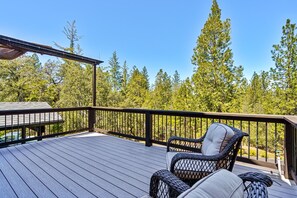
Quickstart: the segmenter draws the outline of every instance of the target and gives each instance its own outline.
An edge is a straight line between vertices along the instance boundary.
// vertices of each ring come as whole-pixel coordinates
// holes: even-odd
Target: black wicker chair
[[[192,187],[182,181],[177,177],[167,170],[160,170],[155,172],[151,178],[149,194],[151,198],[173,198],[177,197],[181,194]],[[245,197],[252,198],[267,198],[268,194],[267,187],[270,187],[273,183],[270,177],[260,173],[248,172],[243,174],[238,175],[242,180],[245,187],[244,191],[246,195]],[[215,185],[213,190],[221,190],[217,189]]]
[[[167,146],[167,152],[175,152],[170,160],[167,159],[167,169],[189,185],[192,185],[199,180],[204,177],[219,169],[223,168],[232,171],[242,140],[244,136],[248,136],[249,135],[233,127],[227,125],[223,125],[231,128],[234,132],[234,134],[225,147],[218,154],[212,155],[201,155],[201,148],[204,140],[206,136],[206,132],[200,139],[192,139],[177,137],[175,136],[168,139]],[[171,153],[167,153],[167,157],[168,155]]]

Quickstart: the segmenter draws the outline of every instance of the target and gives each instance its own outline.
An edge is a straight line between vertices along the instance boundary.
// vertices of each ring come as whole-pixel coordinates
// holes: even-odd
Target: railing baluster
[[[242,153],[242,145],[243,143],[240,146],[240,156],[242,157],[242,155],[243,153]],[[240,129],[242,131],[242,120],[240,120]],[[233,127],[234,127],[234,120],[233,120]],[[243,142],[243,141],[242,141]]]
[[[268,138],[268,133],[267,135],[268,131],[268,126],[266,121],[265,124],[265,160],[267,163],[267,157],[268,153],[267,149],[268,151],[268,144],[267,146]]]
[[[248,158],[250,158],[250,142],[251,138],[250,140],[251,136],[250,133],[251,135],[250,130],[250,121],[248,121],[248,136],[249,134],[248,139]]]
[[[274,152],[275,150],[274,155],[275,165],[277,162],[277,148],[278,150],[277,145],[277,140],[278,142],[277,135],[277,123],[275,123],[274,139]]]
[[[257,121],[256,123],[256,158],[258,161],[258,127],[259,123]]]

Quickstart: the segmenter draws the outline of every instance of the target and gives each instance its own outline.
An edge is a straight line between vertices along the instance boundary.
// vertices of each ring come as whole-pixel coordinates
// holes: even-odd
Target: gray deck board
[[[92,182],[86,177],[80,173],[78,173],[74,171],[68,167],[61,163],[57,160],[51,156],[49,156],[37,149],[36,150],[36,146],[31,146],[34,144],[27,144],[26,147],[31,147],[30,150],[39,157],[45,159],[47,159],[48,162],[58,170],[62,172],[66,175],[72,180],[74,181],[79,185],[91,192],[96,196],[101,197],[116,197],[110,193],[103,188],[98,185],[97,185]]]
[[[131,185],[140,187],[140,189],[147,190],[147,188],[148,182],[143,182],[143,179],[148,179],[145,177],[140,177],[143,176],[127,169],[116,166],[118,165],[113,166],[113,164],[109,163],[102,163],[102,160],[95,155],[91,155],[86,152],[81,150],[77,150],[75,147],[71,147],[66,145],[62,143],[58,144],[60,143],[52,145],[61,152],[63,152],[75,158],[78,158],[87,164],[100,170],[104,172],[104,174],[107,173],[113,176],[131,184]],[[127,171],[131,171],[128,174]]]
[[[38,166],[38,165],[29,159],[28,156],[24,155],[15,147],[10,147],[8,149],[14,157],[18,159],[20,163],[24,166],[41,182],[47,185],[45,185],[55,196],[60,197],[67,197],[71,198],[76,196],[70,192],[68,189],[64,187],[62,183],[57,182],[57,180]],[[47,193],[49,192],[44,192]]]
[[[130,178],[126,176],[126,181],[125,178],[120,178],[118,173],[114,171],[112,175],[110,170],[106,170],[104,171],[97,167],[95,164],[93,165],[89,163],[84,162],[84,160],[80,157],[82,156],[73,156],[73,155],[66,152],[65,153],[63,149],[58,149],[55,145],[54,147],[48,144],[42,144],[42,145],[47,151],[60,154],[58,155],[66,159],[67,159],[67,163],[69,162],[74,164],[86,171],[84,175],[91,174],[97,177],[93,180],[101,180],[100,183],[106,182],[106,184],[105,188],[108,189],[113,192],[118,191],[117,196],[122,195],[127,195],[127,198],[129,194],[130,194],[136,197],[138,197],[145,193],[145,189],[143,190],[140,189],[133,185],[129,184],[127,178],[129,179]]]
[[[32,152],[26,147],[17,147],[17,149],[30,159],[30,160],[38,165],[40,169],[44,170],[46,172],[54,178],[67,189],[75,195],[75,196],[80,197],[96,197],[92,193],[88,191],[74,181],[69,178],[69,177],[59,170],[58,170],[44,159],[40,158]]]
[[[99,149],[95,149],[90,147],[86,147],[82,145],[78,144],[79,148],[84,149],[85,154],[86,153],[93,158],[98,160],[102,162],[107,162],[107,164],[115,165],[116,166],[122,169],[130,170],[139,174],[140,175],[147,177],[150,177],[151,175],[151,171],[148,171],[145,166],[137,164],[134,163],[129,160],[122,159],[122,158],[118,156],[114,156],[110,154],[107,154],[105,150]],[[63,145],[70,145],[71,143],[67,142],[62,142]],[[73,145],[75,145],[73,143],[72,141],[72,146]],[[74,149],[76,148],[71,148]]]
[[[93,140],[86,142],[86,140],[78,141],[80,140],[74,140],[76,144],[83,148],[87,148],[90,149],[95,153],[101,152],[103,156],[104,155],[107,156],[112,159],[121,160],[125,163],[128,163],[132,165],[130,166],[138,166],[141,170],[141,168],[145,167],[145,171],[149,171],[158,169],[161,166],[165,166],[165,154],[162,162],[157,163],[153,160],[160,158],[160,156],[156,156],[152,157],[145,155],[147,153],[143,153],[138,150],[140,149],[134,150],[135,148],[136,147],[132,148],[131,147],[127,148],[123,151],[123,149],[118,149],[119,147],[120,145],[120,148],[124,148],[118,142],[110,143],[110,146],[106,145],[103,143],[94,143]],[[119,146],[115,148],[111,145],[116,145]],[[147,156],[144,159],[143,155]]]
[[[2,173],[5,177],[7,181],[14,190],[14,191],[18,197],[37,197],[24,181],[10,165],[2,155],[0,152],[0,168]]]
[[[151,175],[157,170],[166,168],[165,160],[166,152],[166,148],[159,146],[145,147],[143,143],[139,143],[111,136],[108,136],[96,133],[83,133],[76,135],[56,138],[0,149],[0,181],[1,197],[99,197],[140,197],[147,194]],[[233,172],[237,174],[249,171],[254,171],[263,172],[269,175],[274,181],[273,187],[268,188],[270,197],[297,197],[297,189],[296,185],[290,185],[280,179],[275,170],[272,175],[269,170],[242,163],[236,163]]]
[[[51,192],[49,188],[45,185],[29,170],[28,170],[26,166],[25,166],[16,158],[12,154],[7,148],[3,148],[5,149],[0,149],[1,154],[5,157],[8,162],[15,170],[25,182],[31,189],[37,197],[47,197],[49,198],[54,197],[58,197],[52,192]]]
[[[0,168],[0,183],[1,195],[4,195],[0,197],[7,198],[12,198],[17,197],[17,196],[11,187],[5,176],[3,174],[1,170]]]

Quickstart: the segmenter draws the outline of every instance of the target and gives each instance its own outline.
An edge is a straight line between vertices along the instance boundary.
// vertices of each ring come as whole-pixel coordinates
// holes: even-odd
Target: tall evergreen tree
[[[202,111],[208,111],[227,112],[232,106],[232,100],[237,97],[237,89],[242,77],[242,67],[237,67],[233,65],[233,54],[230,48],[230,20],[222,21],[221,18],[221,11],[216,0],[213,0],[213,2],[209,16],[197,40],[197,45],[194,49],[194,53],[192,57],[192,62],[195,66],[194,74],[192,78],[194,85],[194,91],[196,96],[197,110]]]
[[[145,79],[146,84],[144,85],[146,88],[147,89],[151,88],[150,87],[149,81],[149,77],[148,72],[146,66],[144,66],[141,72]]]
[[[244,104],[245,102],[244,111],[246,113],[256,113],[260,114],[269,113],[269,112],[271,108],[271,101],[272,103],[270,88],[269,90],[270,81],[268,72],[263,71],[259,74],[258,75],[255,71],[254,73],[251,80],[250,84],[247,86],[246,95],[244,98]]]
[[[162,69],[160,69],[156,76],[156,77],[154,85],[154,89],[152,90],[150,104],[150,108],[157,109],[172,109],[171,99],[172,95],[172,87],[171,78],[165,71],[164,73]]]
[[[128,71],[128,67],[126,62],[125,60],[122,68],[122,81],[121,92],[123,97],[125,98],[126,96],[127,90],[127,86],[129,78]]]
[[[109,67],[110,77],[110,81],[112,86],[112,90],[115,91],[120,91],[122,82],[122,76],[121,69],[118,58],[116,51],[114,51],[112,56],[109,61]]]
[[[63,34],[65,35],[69,42],[69,46],[68,47],[64,47],[56,43],[55,44],[57,47],[65,51],[75,54],[80,54],[82,50],[81,49],[79,43],[78,43],[81,37],[82,36],[79,36],[77,31],[76,22],[75,20],[74,20],[70,22],[68,21],[66,26],[64,27]]]
[[[275,113],[286,114],[297,114],[297,107],[296,103],[297,99],[297,43],[296,24],[291,23],[291,22],[288,18],[285,25],[282,28],[282,34],[280,43],[273,46],[272,54],[272,58],[275,63],[275,68],[271,68],[271,72],[273,80],[273,84],[278,102],[277,106],[279,107],[280,111]]]
[[[76,61],[74,61],[63,59],[64,62],[61,67],[61,74],[63,81],[61,89],[60,99],[57,104],[60,107],[68,107],[87,106],[91,105],[91,90],[90,85],[92,81],[92,74],[90,69],[88,69],[83,65]],[[77,33],[77,29],[74,20],[74,22],[70,23],[68,22],[64,29],[64,33],[69,42],[69,47],[60,47],[63,49],[71,53],[80,54],[82,50],[79,45],[78,42],[80,38]]]
[[[173,96],[173,105],[174,109],[179,110],[186,110],[190,111],[193,110],[194,105],[193,94],[193,88],[191,82],[191,81],[189,78],[185,78],[187,79],[182,82],[181,83],[179,87]]]
[[[174,73],[172,81],[173,91],[177,90],[179,87],[181,82],[180,77],[180,75],[176,69],[175,72],[176,73]]]
[[[123,106],[127,107],[131,107],[138,108],[143,107],[143,106],[149,90],[147,88],[147,80],[145,76],[140,72],[136,66],[134,66],[131,73],[127,87],[127,94]]]
[[[105,71],[104,68],[100,67],[97,68],[96,83],[97,83],[96,86],[97,93],[96,91],[97,100],[97,104],[95,105],[102,106],[112,106],[112,105],[109,99],[111,90],[111,84],[109,83],[109,79],[108,72]],[[90,84],[90,88],[91,90],[91,86]]]

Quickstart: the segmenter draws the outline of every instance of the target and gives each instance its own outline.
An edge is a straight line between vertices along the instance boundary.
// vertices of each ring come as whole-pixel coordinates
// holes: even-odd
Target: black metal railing
[[[225,113],[204,113],[196,112],[174,111],[151,110],[141,109],[129,109],[111,108],[95,107],[96,111],[96,121],[95,128],[97,128],[113,134],[145,141],[148,146],[154,143],[165,145],[169,137],[174,136],[179,136],[189,138],[199,138],[206,132],[210,124],[214,122],[224,123],[230,125],[248,133],[250,136],[244,139],[240,150],[239,157],[240,161],[251,162],[270,167],[275,167],[278,155],[283,159],[282,153],[284,153],[283,147],[284,143],[285,122],[282,116],[233,114]]]
[[[9,145],[19,143],[25,143],[26,141],[39,140],[44,138],[67,134],[77,132],[84,131],[89,129],[89,123],[88,119],[89,111],[90,107],[83,107],[81,108],[71,108],[49,109],[37,109],[15,110],[10,110],[0,111],[0,147],[8,146]]]
[[[206,132],[210,124],[214,122],[224,123],[237,128],[249,134],[243,141],[238,156],[238,160],[269,167],[275,168],[278,156],[283,163],[281,165],[287,178],[291,176],[296,179],[297,161],[297,119],[293,117],[270,115],[262,115],[219,113],[209,113],[178,111],[150,110],[146,109],[130,109],[116,108],[94,107],[82,107],[78,108],[44,109],[19,110],[0,111],[0,146],[6,146],[12,144],[34,140],[77,132],[86,131],[98,131],[133,139],[145,142],[145,146],[150,146],[154,143],[164,145],[166,145],[167,139],[173,135],[190,138],[199,138]]]

